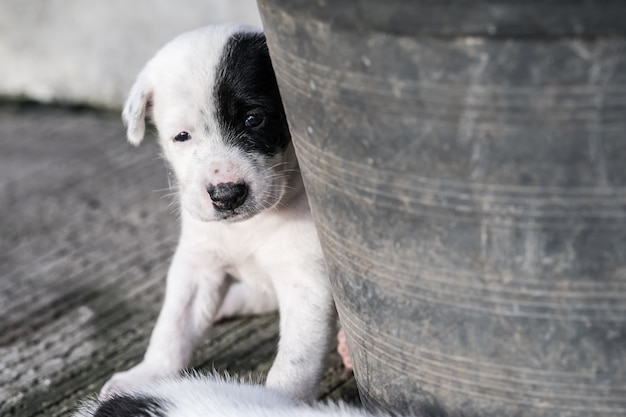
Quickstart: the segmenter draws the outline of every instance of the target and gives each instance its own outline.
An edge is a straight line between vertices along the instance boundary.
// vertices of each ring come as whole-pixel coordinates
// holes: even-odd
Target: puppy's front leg
[[[179,245],[168,273],[165,299],[146,352],[143,361],[129,370],[115,374],[104,386],[100,393],[101,400],[127,391],[157,377],[173,375],[188,364],[197,341],[212,321],[224,295],[225,276],[222,270],[208,264],[204,253],[204,259]]]
[[[331,341],[335,331],[336,314],[328,280],[324,271],[317,273],[310,270],[305,272],[300,267],[289,271],[283,271],[274,282],[279,301],[280,321],[280,339],[277,355],[273,365],[268,374],[266,385],[282,392],[293,398],[309,401],[315,399]]]

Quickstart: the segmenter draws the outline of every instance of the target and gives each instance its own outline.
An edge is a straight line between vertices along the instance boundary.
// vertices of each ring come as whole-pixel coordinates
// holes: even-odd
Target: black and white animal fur
[[[213,375],[205,376],[188,377],[155,381],[140,389],[102,401],[85,401],[73,417],[317,417],[324,416],[347,417],[390,417],[383,413],[370,413],[363,409],[340,403],[319,403],[313,404],[301,402],[268,387]]]
[[[165,300],[142,362],[126,371],[115,374],[100,391],[101,400],[118,395],[162,377],[175,375],[188,364],[194,347],[207,328],[218,319],[235,315],[262,313],[278,309],[280,313],[280,339],[277,355],[265,383],[281,397],[307,401],[315,397],[334,328],[335,312],[324,262],[300,175],[264,36],[258,29],[237,25],[223,25],[203,28],[181,35],[163,47],[142,70],[131,90],[123,111],[129,141],[137,146],[144,137],[146,117],[156,125],[163,154],[177,177],[181,210],[181,236],[167,276]]]

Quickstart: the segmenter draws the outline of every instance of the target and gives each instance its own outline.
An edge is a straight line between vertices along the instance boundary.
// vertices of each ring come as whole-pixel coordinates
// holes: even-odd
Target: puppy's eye
[[[179,133],[174,137],[174,141],[183,142],[191,139],[191,135],[187,132],[185,131],[183,131]]]
[[[262,124],[264,120],[263,116],[256,114],[247,114],[245,117],[245,121],[244,123],[245,127],[250,128],[258,127]]]

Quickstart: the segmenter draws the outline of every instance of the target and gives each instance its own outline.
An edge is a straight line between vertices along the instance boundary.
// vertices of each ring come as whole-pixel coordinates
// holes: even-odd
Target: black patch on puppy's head
[[[166,404],[155,398],[150,397],[132,396],[118,396],[109,399],[100,404],[92,417],[165,417]]]
[[[290,137],[287,123],[264,35],[260,33],[235,33],[226,44],[218,68],[214,93],[216,104],[216,115],[222,135],[228,142],[249,152],[272,156],[284,151],[290,142]]]

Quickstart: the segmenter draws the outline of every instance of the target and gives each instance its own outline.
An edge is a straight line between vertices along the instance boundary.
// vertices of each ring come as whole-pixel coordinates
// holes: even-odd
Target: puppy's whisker
[[[280,166],[289,164],[291,162],[279,162],[281,163],[277,163],[269,167],[268,170],[271,170]]]
[[[152,190],[153,193],[164,193],[162,192],[173,193],[171,192],[176,191],[178,190],[173,190],[174,187],[169,187],[165,188]]]
[[[172,199],[168,205],[168,208],[172,208],[172,207],[176,210],[180,210],[180,204],[178,200],[176,199]]]

